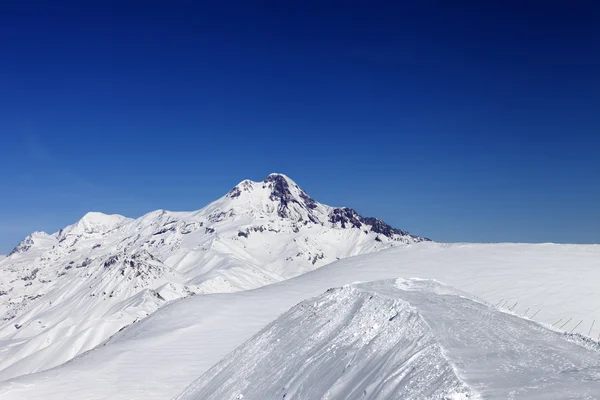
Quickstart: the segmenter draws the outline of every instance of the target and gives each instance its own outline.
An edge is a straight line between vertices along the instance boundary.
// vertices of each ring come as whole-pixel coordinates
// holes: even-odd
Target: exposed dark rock
[[[371,232],[383,235],[389,238],[393,238],[397,235],[402,236],[409,236],[417,240],[431,241],[430,239],[424,238],[409,234],[408,232],[394,228],[377,218],[360,216],[356,211],[350,208],[345,207],[333,209],[329,217],[329,221],[334,224],[339,223],[342,228],[362,228],[365,233],[369,233],[369,231],[364,229],[364,225],[371,227]],[[376,240],[381,241],[378,237]]]
[[[288,203],[293,202],[297,202],[293,197],[289,189],[289,186],[287,181],[283,176],[279,175],[270,175],[263,181],[272,184],[272,192],[269,198],[273,201],[279,201],[278,215],[283,218],[288,217]]]
[[[299,192],[300,201],[292,195],[287,179],[283,176],[278,174],[272,174],[265,179],[263,183],[270,183],[272,191],[270,199],[279,202],[278,215],[283,218],[289,217],[289,207],[290,203],[295,203],[305,208],[308,212],[307,216],[309,221],[302,220],[298,221],[306,225],[310,222],[316,224],[320,223],[311,211],[318,208],[318,203],[305,193],[303,190],[296,186]],[[340,225],[343,228],[362,228],[366,225],[371,227],[370,231],[393,239],[395,235],[404,236],[409,236],[415,239],[430,240],[407,234],[408,232],[396,229],[376,218],[360,216],[355,210],[345,207],[333,209],[329,217],[329,222]]]
[[[35,280],[36,277],[38,272],[39,272],[39,268],[34,268],[30,273],[29,275],[22,278],[20,279],[23,281],[30,281]]]
[[[229,213],[221,211],[222,212],[216,212],[212,214],[208,217],[209,221],[213,222],[214,223],[219,222],[232,215],[231,212],[231,210]]]
[[[144,249],[140,250],[131,256],[132,259],[146,259],[157,260],[155,256],[146,250],[142,250]]]
[[[317,208],[317,202],[314,200],[303,191],[301,191],[300,196],[304,202],[304,203],[308,209],[313,209]]]
[[[243,232],[242,231],[238,232],[238,237],[243,237],[248,238],[249,234],[247,232]]]
[[[82,268],[86,267],[90,264],[92,260],[88,258],[87,258],[79,265],[75,267],[78,268]]]
[[[159,235],[172,231],[170,232],[174,232],[176,228],[174,227],[176,226],[170,226],[172,227],[164,228],[152,234],[154,235],[152,236]]]
[[[240,189],[236,186],[228,193],[228,196],[231,198],[235,198],[240,196],[241,194],[241,193]]]
[[[188,234],[193,232],[203,226],[203,222],[191,222],[184,225],[180,228],[180,232],[183,234]]]
[[[313,265],[316,264],[317,260],[324,259],[324,254],[322,253],[318,255],[315,255],[313,259],[312,258],[312,263]]]
[[[354,209],[343,207],[345,208],[335,208],[332,212],[330,216],[330,222],[335,224],[339,222],[342,228],[350,227],[361,228],[361,218]]]
[[[362,222],[366,225],[371,225],[371,232],[382,234],[388,237],[393,237],[394,234],[401,235],[407,235],[408,233],[404,231],[397,229],[393,228],[379,219],[371,217],[365,217],[367,218],[362,218]]]
[[[10,256],[17,253],[23,253],[29,250],[34,243],[33,239],[30,234],[7,255]]]
[[[118,254],[113,256],[109,257],[107,261],[105,261],[104,266],[104,268],[108,268],[118,262],[119,258]]]

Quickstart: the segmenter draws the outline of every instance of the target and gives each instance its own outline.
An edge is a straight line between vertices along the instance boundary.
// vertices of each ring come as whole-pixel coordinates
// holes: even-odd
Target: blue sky
[[[7,252],[32,230],[56,231],[91,210],[136,217],[154,209],[195,210],[217,198],[243,179],[261,180],[270,172],[285,172],[321,203],[352,206],[365,215],[376,216],[397,227],[441,241],[600,242],[600,11],[593,2],[468,2],[437,6],[435,1],[410,2],[227,2],[227,8],[216,2],[91,2],[87,3],[28,2],[24,5],[0,5],[0,127],[2,149],[0,183],[0,253]]]

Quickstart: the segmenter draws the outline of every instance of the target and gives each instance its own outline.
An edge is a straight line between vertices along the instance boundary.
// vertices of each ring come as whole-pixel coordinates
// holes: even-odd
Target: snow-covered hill
[[[295,399],[501,399],[517,398],[538,399],[560,398],[567,399],[600,398],[600,345],[588,346],[583,342],[514,315],[504,313],[465,294],[432,280],[405,280],[401,279],[366,283],[329,290],[320,296],[302,302],[264,328],[256,335],[214,366],[188,388],[177,400],[259,399],[266,400]]]
[[[272,321],[299,302],[322,293],[328,289],[356,282],[413,277],[433,278],[475,295],[492,305],[509,303],[515,314],[533,316],[535,321],[551,325],[561,320],[556,329],[567,323],[562,329],[597,338],[600,333],[600,292],[597,287],[600,270],[600,245],[508,244],[444,244],[423,242],[341,260],[297,277],[254,290],[220,294],[198,295],[171,302],[145,319],[128,326],[104,344],[56,368],[0,383],[0,399],[5,400],[55,400],[69,398],[132,400],[168,399],[181,393],[187,386]]]
[[[264,400],[297,399],[447,399],[470,398],[471,391],[461,380],[438,343],[437,332],[433,332],[419,309],[399,296],[390,297],[389,292],[394,288],[389,282],[386,293],[363,290],[349,286],[339,289],[331,289],[321,296],[304,301],[284,314],[209,370],[183,393],[177,400],[260,399]]]
[[[350,208],[336,208],[317,203],[289,178],[280,174],[271,174],[263,182],[243,181],[223,197],[196,212],[155,211],[136,219],[93,212],[86,214],[80,221],[53,234],[34,232],[22,241],[0,264],[0,380],[56,366],[96,346],[124,327],[149,315],[171,300],[195,294],[230,292],[255,288],[293,277],[342,258],[425,240],[389,226],[378,219],[362,217]]]

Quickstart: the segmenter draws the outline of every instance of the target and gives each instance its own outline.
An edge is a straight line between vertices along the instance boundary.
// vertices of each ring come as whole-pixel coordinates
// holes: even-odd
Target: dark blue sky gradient
[[[154,209],[191,210],[200,208],[246,178],[261,180],[270,172],[285,172],[320,202],[354,207],[362,214],[376,216],[397,227],[441,241],[600,242],[600,8],[593,2],[545,2],[533,1],[463,2],[324,2],[37,2],[25,1],[17,5],[0,5],[0,127],[1,139],[0,253],[8,251],[32,230],[56,231],[91,210],[137,216]]]

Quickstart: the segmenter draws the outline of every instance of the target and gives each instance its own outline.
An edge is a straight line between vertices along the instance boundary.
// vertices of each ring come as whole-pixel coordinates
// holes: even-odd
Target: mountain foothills
[[[47,369],[63,363],[103,342],[116,332],[154,312],[168,301],[196,294],[232,292],[256,288],[293,277],[346,257],[373,252],[395,246],[429,240],[391,227],[379,219],[363,217],[351,208],[335,208],[317,202],[284,174],[271,174],[263,182],[243,181],[224,196],[198,211],[186,212],[154,211],[137,219],[88,212],[80,221],[53,234],[34,232],[26,238],[5,258],[0,258],[0,341],[4,343],[0,350],[0,380]]]

